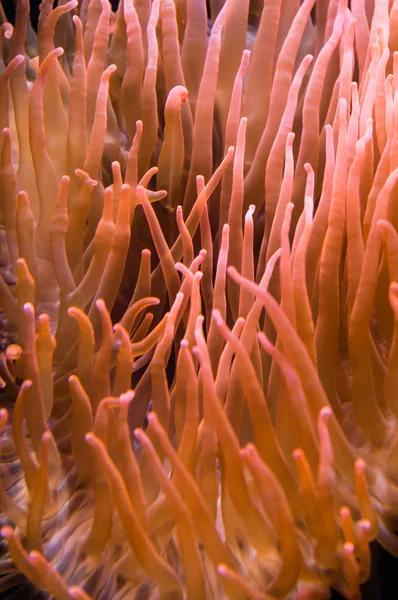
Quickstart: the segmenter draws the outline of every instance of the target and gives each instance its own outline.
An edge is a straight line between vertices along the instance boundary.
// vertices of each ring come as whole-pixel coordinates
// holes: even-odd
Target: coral
[[[370,577],[372,540],[398,557],[398,399],[398,150],[398,2],[375,0],[122,0],[115,13],[107,0],[42,1],[36,34],[29,20],[29,0],[18,0],[13,26],[0,10],[0,345],[1,523],[0,598],[48,596],[61,600],[194,599],[327,599],[332,588],[349,600],[361,599],[361,585]]]

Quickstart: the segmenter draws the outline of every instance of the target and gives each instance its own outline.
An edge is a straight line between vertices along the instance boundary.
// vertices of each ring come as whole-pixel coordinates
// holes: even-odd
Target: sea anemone
[[[31,24],[28,0],[17,0],[14,17],[0,10],[0,378],[1,521],[0,598],[54,597],[58,600],[327,599],[333,589],[349,600],[361,598],[361,585],[371,577],[372,541],[398,557],[398,209],[398,1],[376,0],[123,0],[113,9],[107,0],[42,0],[37,26]]]

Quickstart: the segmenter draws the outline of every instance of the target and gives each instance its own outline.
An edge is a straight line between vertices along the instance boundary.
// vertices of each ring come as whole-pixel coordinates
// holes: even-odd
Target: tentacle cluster
[[[361,599],[360,585],[370,578],[372,539],[398,557],[398,395],[398,1],[375,0],[121,0],[115,14],[107,0],[42,1],[37,36],[30,25],[28,0],[18,0],[14,26],[0,13],[0,278],[1,336],[0,377],[1,521],[0,596],[5,599],[19,589],[25,599],[38,589],[59,600],[199,599],[324,599],[333,587],[349,600]]]

